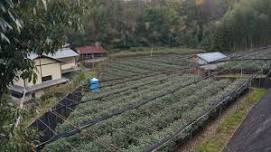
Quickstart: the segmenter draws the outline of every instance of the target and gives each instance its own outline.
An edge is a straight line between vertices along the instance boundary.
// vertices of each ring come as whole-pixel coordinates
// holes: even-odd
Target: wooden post
[[[241,65],[241,77],[243,77],[243,69]]]
[[[43,73],[42,75],[42,69],[41,58],[39,59],[40,69],[40,76],[42,82],[42,77]]]

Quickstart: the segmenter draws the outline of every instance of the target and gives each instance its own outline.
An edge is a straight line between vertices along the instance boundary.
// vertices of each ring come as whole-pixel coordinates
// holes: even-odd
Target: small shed
[[[73,50],[69,48],[64,48],[60,49],[56,52],[53,54],[49,54],[48,56],[61,61],[62,62],[61,67],[62,73],[65,74],[63,73],[68,73],[70,72],[79,70],[79,67],[77,65],[77,58],[79,58],[79,54]]]
[[[95,43],[97,44],[91,46],[87,46],[76,48],[76,50],[80,55],[80,59],[81,61],[85,61],[95,59],[106,57],[106,51],[99,43]]]
[[[69,48],[60,48],[62,49],[58,49],[55,53],[43,54],[43,56],[45,56],[49,58],[57,60],[61,62],[61,72],[62,74],[67,73],[78,70],[79,69],[77,65],[77,58],[79,58],[79,54],[73,50]],[[40,56],[34,53],[32,53],[27,57],[32,60]]]
[[[193,57],[194,61],[196,61],[198,64],[203,65],[210,64],[223,59],[227,58],[227,56],[220,52],[211,52],[209,53],[203,53],[197,54]]]

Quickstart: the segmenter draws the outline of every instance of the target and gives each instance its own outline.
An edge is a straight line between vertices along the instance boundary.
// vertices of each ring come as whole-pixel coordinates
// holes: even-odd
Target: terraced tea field
[[[108,80],[116,78],[134,76],[132,75],[147,74],[163,72],[170,72],[179,70],[190,69],[193,67],[197,66],[196,64],[192,62],[191,57],[192,59],[192,55],[163,55],[165,56],[144,57],[131,58],[127,59],[122,59],[110,62],[105,63],[103,73],[102,71],[100,75],[101,77],[100,78],[104,80]]]
[[[191,74],[192,69],[196,66],[191,60],[191,56],[165,55],[167,56],[147,57],[135,58],[109,62],[105,66],[106,68],[101,76],[102,80],[100,92],[94,93],[86,91],[80,103],[67,119],[64,123],[58,126],[56,130],[57,140],[45,146],[44,151],[82,151],[104,152],[119,151],[136,152],[157,150],[162,151],[172,150],[177,140],[184,139],[192,135],[197,128],[204,126],[205,121],[214,115],[215,111],[224,107],[220,105],[226,104],[236,97],[237,92],[242,92],[248,83],[247,79],[231,80],[216,80],[212,76],[204,77]]]
[[[98,96],[102,97],[97,100],[92,100],[88,101],[88,95],[83,100],[85,103],[80,104],[64,124],[60,125],[57,129],[58,133],[72,130],[76,126],[83,126],[89,124],[88,128],[84,130],[79,134],[55,142],[45,147],[47,151],[57,151],[58,149],[62,151],[71,151],[69,144],[76,149],[80,149],[80,151],[104,151],[143,151],[150,146],[175,133],[178,129],[183,127],[195,119],[216,106],[225,96],[241,86],[245,82],[242,80],[235,81],[223,80],[218,81],[211,79],[202,80],[198,77],[169,75],[167,79],[154,82],[139,90],[128,89],[122,94],[113,94],[104,97],[103,90]],[[116,90],[112,89],[113,93]],[[180,135],[185,136],[185,134]]]
[[[221,70],[224,70],[231,71],[231,73],[241,73],[241,72],[245,74],[251,74],[256,72],[261,71],[261,72],[266,74],[271,68],[271,61],[264,61],[258,60],[254,61],[249,60],[245,61],[232,61],[221,66]]]
[[[233,54],[229,55],[231,57],[230,62],[226,62],[226,63],[220,66],[220,69],[229,71],[232,73],[241,73],[250,74],[254,73],[259,72],[266,74],[268,73],[271,68],[271,48],[265,48],[261,49],[255,50],[249,52],[245,51],[246,52],[231,53]]]

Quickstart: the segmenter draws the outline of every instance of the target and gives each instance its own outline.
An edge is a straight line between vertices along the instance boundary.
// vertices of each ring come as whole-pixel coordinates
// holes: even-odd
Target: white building
[[[40,56],[34,53],[29,55],[28,58],[32,60],[34,63],[36,67],[36,72],[37,78],[35,84],[33,81],[29,82],[26,80],[21,79],[17,80],[14,80],[14,84],[10,89],[12,93],[12,96],[18,99],[22,97],[25,92],[26,96],[25,100],[29,100],[33,97],[39,97],[44,93],[44,89],[57,85],[65,83],[69,80],[61,76],[64,75],[62,74],[73,71],[78,69],[77,62],[76,62],[79,55],[74,51],[68,48],[58,50],[55,54],[49,54]]]
[[[193,58],[198,64],[203,65],[209,64],[222,60],[227,58],[227,56],[220,52],[212,52],[210,53],[204,53],[196,54]]]
[[[63,48],[59,50],[53,54],[49,54],[43,55],[60,61],[61,61],[61,72],[62,74],[70,72],[77,70],[78,70],[77,61],[78,57],[79,59],[79,54],[71,49],[69,48]],[[30,59],[35,58],[39,55],[35,54],[30,54]]]

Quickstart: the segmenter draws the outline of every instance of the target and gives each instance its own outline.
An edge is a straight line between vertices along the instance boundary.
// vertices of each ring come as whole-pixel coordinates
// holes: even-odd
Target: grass
[[[219,127],[215,129],[214,134],[205,138],[201,143],[194,148],[194,152],[219,152],[223,151],[224,148],[234,133],[238,128],[242,122],[246,117],[252,107],[266,94],[267,90],[263,89],[252,89],[248,95],[240,101],[240,105],[232,112],[231,112],[220,122]]]
[[[199,49],[181,48],[168,48],[164,47],[158,48],[138,47],[134,47],[136,48],[131,48],[127,50],[123,50],[119,51],[120,50],[113,51],[118,53],[113,53],[109,56],[114,58],[127,57],[143,56],[152,55],[171,54],[183,54],[183,55],[187,54],[200,53],[205,51]]]

